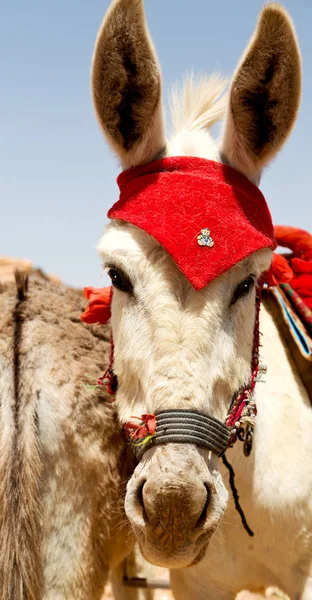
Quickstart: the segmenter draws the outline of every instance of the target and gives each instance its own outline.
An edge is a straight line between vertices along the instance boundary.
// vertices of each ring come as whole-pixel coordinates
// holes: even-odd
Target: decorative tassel
[[[131,419],[135,419],[135,422],[129,421],[124,425],[124,429],[131,440],[144,440],[137,445],[143,445],[147,443],[156,433],[156,418],[154,414],[144,414],[140,417],[132,416]]]
[[[114,401],[114,396],[117,390],[118,385],[118,381],[116,376],[113,372],[111,368],[108,368],[104,375],[98,378],[91,377],[87,374],[84,376],[92,381],[97,382],[92,385],[88,383],[83,383],[84,386],[90,389],[95,389],[100,386],[104,385],[107,391],[112,397],[112,401]]]
[[[85,310],[81,315],[81,320],[89,324],[97,323],[106,324],[111,316],[111,305],[113,292],[113,288],[111,286],[106,288],[102,288],[84,287],[84,296],[88,299],[89,303]]]

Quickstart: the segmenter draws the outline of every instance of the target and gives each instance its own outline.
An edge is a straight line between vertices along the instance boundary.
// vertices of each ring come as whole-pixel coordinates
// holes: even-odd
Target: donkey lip
[[[200,550],[196,552],[197,549],[192,545],[188,548],[179,549],[175,551],[174,550],[170,551],[165,547],[154,546],[154,544],[147,544],[142,541],[138,540],[141,553],[146,560],[151,563],[160,567],[174,569],[188,568],[200,562],[204,558],[209,542],[209,540],[204,543]]]
[[[145,559],[149,562],[159,567],[172,569],[179,568],[187,568],[193,564],[197,564],[197,557],[193,560],[194,554],[193,548],[188,551],[184,549],[180,552],[169,552],[165,547],[161,548],[143,544],[143,545],[139,542],[140,551]]]
[[[135,532],[141,552],[145,559],[155,565],[166,568],[187,568],[197,564],[204,558],[209,542],[214,530],[203,533],[195,540],[190,541],[186,539],[184,543],[173,544],[161,543],[160,541],[156,542],[154,536],[148,532],[135,528]]]

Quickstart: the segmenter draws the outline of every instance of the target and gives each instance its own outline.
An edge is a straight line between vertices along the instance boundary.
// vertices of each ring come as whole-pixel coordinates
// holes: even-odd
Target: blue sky
[[[1,122],[0,145],[0,255],[30,259],[50,273],[58,275],[64,282],[76,286],[103,284],[100,261],[94,248],[105,223],[107,209],[117,198],[116,177],[118,173],[118,161],[111,154],[94,118],[89,89],[90,63],[96,34],[108,5],[109,0],[57,0],[53,2],[38,0],[13,0],[0,3]],[[252,32],[263,3],[257,0],[191,0],[145,0],[148,21],[162,67],[165,97],[171,84],[181,79],[184,73],[191,70],[209,73],[216,70],[230,76]],[[310,138],[312,130],[312,39],[311,34],[312,0],[289,0],[284,2],[295,22],[303,58],[303,98],[297,125],[287,145],[263,176],[261,188],[266,196],[276,223],[299,226],[312,231],[312,212]]]

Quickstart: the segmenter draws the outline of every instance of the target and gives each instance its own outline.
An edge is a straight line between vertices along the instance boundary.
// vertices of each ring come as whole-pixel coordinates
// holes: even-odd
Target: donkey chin
[[[228,496],[214,458],[208,461],[208,453],[190,444],[170,444],[147,450],[134,472],[128,484],[125,502],[125,510],[139,544],[143,556],[151,563],[166,568],[183,568],[194,565],[204,557],[210,540],[222,517],[227,504]]]

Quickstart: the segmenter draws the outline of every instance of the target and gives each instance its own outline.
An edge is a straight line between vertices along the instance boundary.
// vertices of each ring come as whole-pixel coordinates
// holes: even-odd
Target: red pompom
[[[148,435],[155,435],[156,429],[156,418],[154,414],[144,414],[140,417],[136,417],[134,416],[130,418],[136,421],[130,421],[125,424],[124,427],[125,430],[131,439],[144,439]]]
[[[272,264],[270,270],[266,274],[265,278],[267,283],[269,287],[278,285],[281,283],[287,283],[291,281],[293,277],[293,272],[289,265],[288,261],[281,255],[273,252]]]
[[[113,290],[111,286],[106,288],[98,288],[88,287],[84,288],[84,296],[90,301],[84,312],[81,316],[81,320],[89,324],[97,323],[104,324],[110,319],[111,315],[111,303]]]
[[[307,260],[312,260],[312,235],[304,230],[293,227],[279,226],[275,226],[274,229],[276,241],[278,245],[288,248],[293,251],[294,255],[299,258]]]
[[[292,227],[280,226],[275,226],[275,234],[278,245],[289,248],[293,253],[289,258],[289,264],[293,273],[292,279],[287,280],[291,283],[291,287],[298,293],[300,297],[310,309],[312,306],[312,235],[306,231]]]

